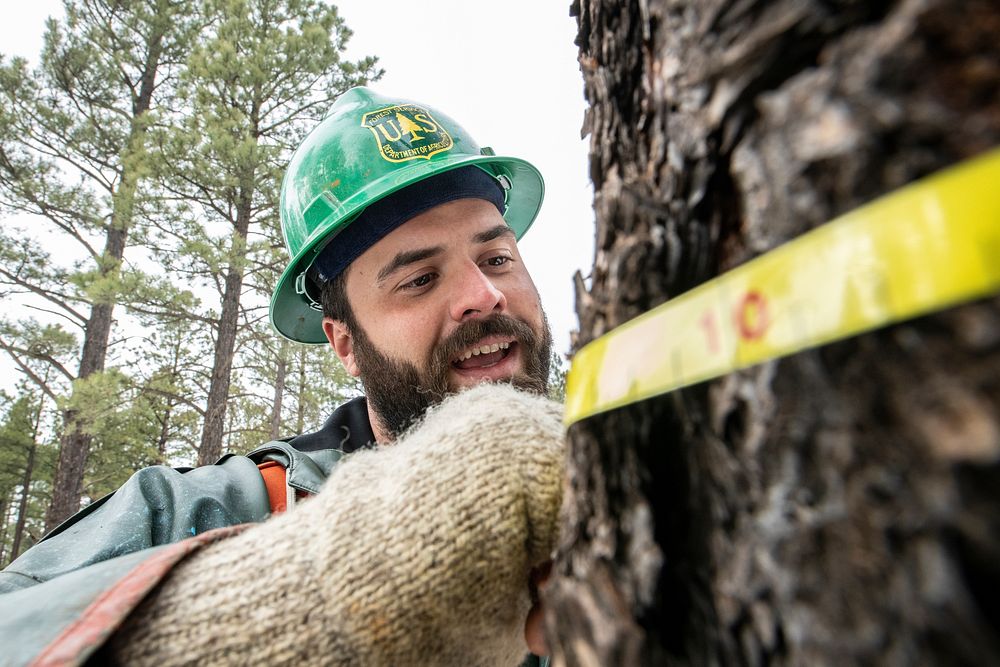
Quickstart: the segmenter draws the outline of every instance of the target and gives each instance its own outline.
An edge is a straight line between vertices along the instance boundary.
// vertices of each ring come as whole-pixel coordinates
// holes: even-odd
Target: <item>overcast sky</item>
[[[539,217],[520,245],[522,253],[540,291],[551,323],[557,351],[569,351],[569,331],[578,327],[573,305],[572,274],[579,268],[587,276],[593,257],[592,189],[587,176],[587,146],[579,136],[585,107],[575,45],[576,21],[568,15],[569,0],[507,0],[501,3],[470,0],[426,0],[422,2],[347,0],[335,3],[353,33],[347,56],[377,55],[386,75],[374,87],[382,93],[414,100],[440,109],[462,124],[481,145],[492,146],[497,153],[525,158],[539,168],[546,180],[546,197]],[[36,63],[46,16],[63,14],[60,0],[34,0],[25,3],[6,0],[0,27],[0,53],[23,55]]]

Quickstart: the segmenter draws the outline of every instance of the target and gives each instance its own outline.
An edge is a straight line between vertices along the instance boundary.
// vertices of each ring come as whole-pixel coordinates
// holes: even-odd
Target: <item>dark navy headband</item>
[[[438,174],[410,185],[385,197],[369,206],[352,222],[335,236],[314,260],[310,278],[328,281],[336,277],[369,248],[406,221],[441,204],[465,198],[483,199],[494,204],[502,215],[505,211],[505,191],[498,180],[476,166],[465,166]]]

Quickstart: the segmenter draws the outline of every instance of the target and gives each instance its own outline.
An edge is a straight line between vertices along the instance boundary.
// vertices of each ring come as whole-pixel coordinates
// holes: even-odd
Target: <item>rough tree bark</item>
[[[571,428],[569,484],[555,574],[547,592],[549,632],[556,665],[699,664],[998,664],[1000,528],[995,510],[1000,488],[1000,299],[995,297],[799,354],[584,421]],[[592,289],[578,293],[581,345],[641,312],[883,193],[1000,143],[1000,5],[993,0],[786,1],[575,0],[585,81],[598,232]]]

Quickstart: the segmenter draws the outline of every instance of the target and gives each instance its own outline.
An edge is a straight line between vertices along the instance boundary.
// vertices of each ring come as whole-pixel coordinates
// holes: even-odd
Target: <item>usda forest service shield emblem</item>
[[[379,146],[380,155],[385,159],[392,162],[401,162],[421,158],[428,159],[435,154],[449,150],[453,145],[452,137],[431,115],[426,109],[410,104],[392,106],[364,114],[361,124],[371,130]]]

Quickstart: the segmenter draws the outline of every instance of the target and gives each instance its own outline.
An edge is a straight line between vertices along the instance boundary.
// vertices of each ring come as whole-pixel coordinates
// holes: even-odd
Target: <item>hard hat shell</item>
[[[282,335],[294,341],[310,344],[327,343],[322,327],[322,312],[306,292],[305,272],[328,243],[334,241],[337,233],[351,224],[366,207],[391,193],[441,172],[473,164],[497,178],[506,190],[506,210],[503,216],[519,240],[537,216],[545,190],[541,174],[525,160],[494,155],[490,148],[481,148],[463,128],[448,116],[426,105],[379,95],[366,87],[355,87],[342,94],[331,108],[330,114],[311,132],[293,154],[281,185],[280,212],[283,237],[291,259],[280,277],[270,302],[270,319],[274,328]]]

